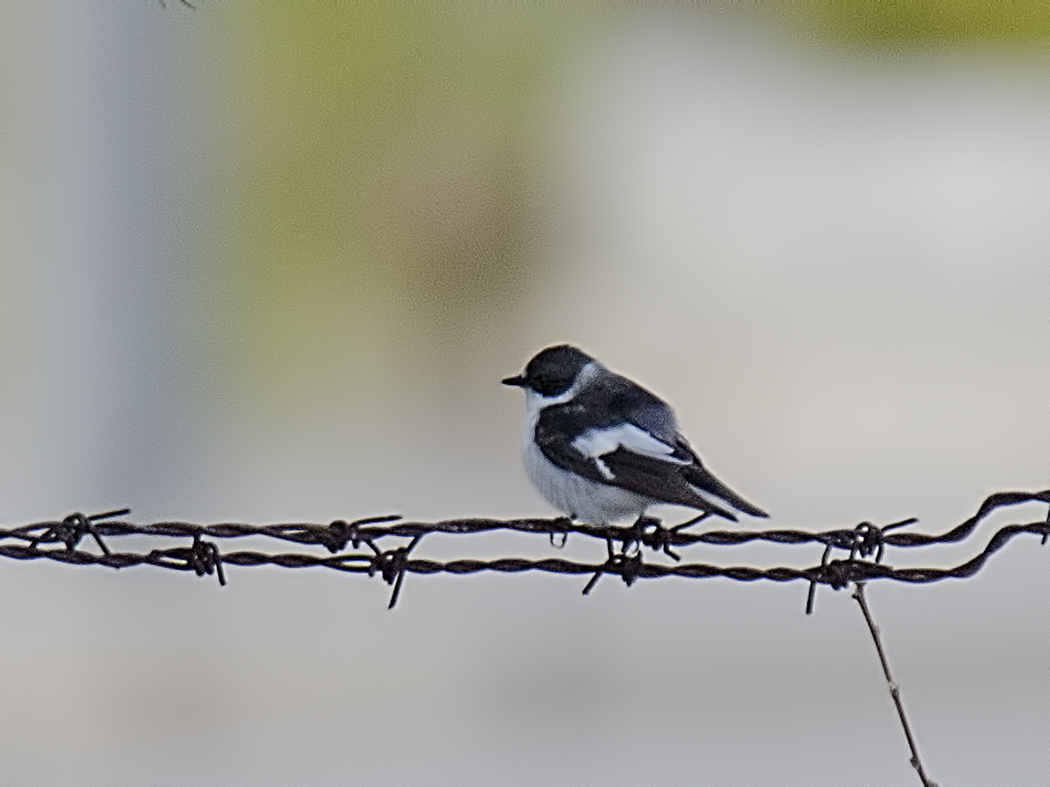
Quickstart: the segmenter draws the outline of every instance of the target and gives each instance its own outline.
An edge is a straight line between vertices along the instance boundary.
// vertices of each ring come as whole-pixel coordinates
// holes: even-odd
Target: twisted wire
[[[396,605],[406,574],[544,573],[591,576],[583,591],[588,594],[603,574],[617,575],[626,583],[672,576],[694,579],[719,577],[737,581],[809,582],[807,613],[812,611],[816,585],[826,585],[839,589],[851,583],[886,580],[917,584],[972,577],[1004,545],[1021,534],[1035,534],[1044,545],[1050,535],[1050,510],[1045,520],[1003,525],[991,537],[982,550],[965,562],[949,567],[892,567],[882,563],[885,547],[916,548],[962,541],[975,535],[979,524],[995,510],[1024,503],[1050,503],[1050,490],[1038,492],[1000,492],[987,497],[973,516],[939,535],[895,531],[917,522],[912,518],[878,526],[866,521],[854,527],[817,532],[794,530],[686,532],[706,516],[669,528],[653,518],[643,518],[630,527],[583,525],[562,518],[501,520],[473,518],[432,522],[405,522],[395,515],[368,517],[351,522],[266,524],[224,523],[205,525],[182,522],[163,522],[141,525],[123,520],[131,511],[122,509],[89,515],[74,513],[59,521],[48,521],[0,529],[0,557],[18,560],[47,560],[76,565],[97,565],[117,569],[144,565],[217,577],[222,585],[227,581],[224,567],[276,566],[283,568],[320,568],[378,576],[393,587],[389,607]],[[443,561],[410,556],[424,536],[435,534],[462,536],[497,531],[545,534],[553,541],[575,535],[606,541],[608,554],[604,562],[580,562],[558,558],[528,559],[514,556],[489,560],[463,558]],[[821,562],[815,566],[762,568],[681,562],[675,548],[701,543],[718,546],[733,546],[757,541],[789,545],[819,543],[825,547]],[[221,551],[216,542],[250,537],[325,548],[329,555],[306,552]],[[190,538],[192,544],[136,552],[112,550],[106,540],[129,536],[175,539]],[[670,556],[675,563],[646,562],[642,547]],[[386,550],[378,542],[397,537],[409,542]],[[97,552],[79,546],[88,535],[98,548]],[[830,559],[835,549],[849,552],[845,559]]]

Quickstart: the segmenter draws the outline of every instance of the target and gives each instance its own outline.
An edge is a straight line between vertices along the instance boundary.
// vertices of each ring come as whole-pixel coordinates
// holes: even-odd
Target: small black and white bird
[[[522,374],[501,380],[503,384],[524,388],[527,407],[522,446],[525,469],[535,487],[552,505],[573,519],[601,525],[628,518],[641,517],[651,505],[666,503],[688,507],[736,521],[730,508],[761,518],[769,514],[740,497],[708,471],[681,434],[672,408],[654,394],[623,376],[613,373],[592,357],[571,345],[557,345],[542,350],[530,360]]]

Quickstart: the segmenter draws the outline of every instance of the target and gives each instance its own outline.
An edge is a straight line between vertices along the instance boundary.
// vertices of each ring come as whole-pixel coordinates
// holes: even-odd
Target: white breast
[[[528,476],[542,496],[557,509],[572,518],[591,524],[606,524],[628,518],[637,518],[655,501],[642,495],[582,477],[558,467],[545,457],[534,441],[534,431],[541,407],[529,406],[522,437],[523,462]]]

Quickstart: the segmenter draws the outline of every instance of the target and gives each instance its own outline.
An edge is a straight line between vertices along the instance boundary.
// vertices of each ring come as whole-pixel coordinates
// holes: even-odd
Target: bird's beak
[[[510,386],[523,387],[527,385],[525,378],[521,374],[503,379],[502,384]]]

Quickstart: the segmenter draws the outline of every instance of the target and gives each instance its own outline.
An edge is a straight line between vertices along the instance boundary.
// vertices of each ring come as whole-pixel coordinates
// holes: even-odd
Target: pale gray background
[[[241,170],[270,156],[238,84],[254,66],[237,29],[253,11],[132,4],[20,3],[3,8],[2,266],[0,270],[0,520],[10,525],[130,504],[138,521],[322,521],[395,511],[418,519],[548,514],[518,466],[520,395],[497,384],[546,343],[574,341],[674,402],[691,440],[713,468],[784,527],[824,528],[917,515],[931,533],[962,521],[993,490],[1046,488],[1049,435],[1050,73],[1040,47],[838,47],[756,22],[688,15],[591,20],[569,36],[512,125],[522,137],[491,132],[484,95],[467,111],[433,96],[439,134],[422,123],[398,171],[369,165],[387,201],[368,202],[417,262],[438,245],[450,268],[376,283],[364,316],[352,273],[317,283],[318,313],[357,327],[322,341],[307,297],[279,312],[254,303],[239,279],[256,263],[242,218],[255,210]],[[916,782],[868,635],[847,593],[820,592],[815,616],[803,616],[804,586],[667,580],[626,587],[608,577],[585,599],[580,579],[542,575],[408,578],[399,609],[388,613],[382,583],[321,571],[229,570],[229,587],[183,574],[7,562],[0,566],[0,782],[14,784],[535,784],[896,785]],[[931,775],[945,785],[1044,784],[1050,771],[1049,553],[1031,538],[1014,541],[974,580],[922,587],[876,584],[868,592]],[[604,548],[572,541],[564,554],[539,540],[502,536],[467,542],[433,538],[419,552],[434,557],[562,554],[598,560]],[[500,254],[501,192],[485,165],[505,154],[524,163],[513,255]],[[820,550],[699,548],[686,556],[699,562],[808,565]],[[457,271],[458,254],[479,226],[494,227],[493,288],[462,292],[487,269]],[[960,562],[984,544],[983,536],[966,546],[906,555],[899,562]],[[311,252],[309,227],[265,264],[296,267]],[[478,115],[476,138],[458,134],[460,116]],[[354,159],[331,177],[359,187]],[[1046,515],[1035,505],[1011,515],[1022,522]],[[359,247],[350,217],[345,247]]]

